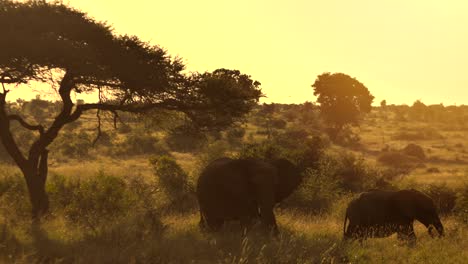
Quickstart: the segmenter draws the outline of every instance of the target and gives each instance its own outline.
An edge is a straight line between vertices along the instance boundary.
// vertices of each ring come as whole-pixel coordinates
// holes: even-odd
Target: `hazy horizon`
[[[326,1],[292,1],[287,3],[278,1],[242,1],[232,2],[207,0],[201,1],[135,1],[129,6],[127,2],[79,0],[69,0],[68,4],[81,10],[99,21],[106,21],[120,34],[136,35],[152,44],[156,44],[168,50],[169,54],[182,57],[189,71],[211,71],[217,68],[237,69],[262,83],[262,90],[267,96],[261,102],[292,103],[301,103],[305,101],[315,101],[311,85],[319,74],[326,72],[341,72],[356,78],[365,85],[375,97],[374,105],[385,99],[390,104],[412,104],[416,99],[428,104],[468,104],[464,99],[468,85],[468,77],[463,70],[468,68],[468,51],[464,48],[468,43],[468,17],[464,16],[468,11],[468,2],[458,1],[405,1],[379,2],[363,0],[344,2],[336,0]],[[33,98],[36,93],[23,93],[9,94],[10,100],[19,97]]]

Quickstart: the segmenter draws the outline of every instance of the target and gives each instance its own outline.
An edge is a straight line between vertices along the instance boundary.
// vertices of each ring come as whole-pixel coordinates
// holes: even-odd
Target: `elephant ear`
[[[276,202],[280,202],[286,198],[296,190],[302,180],[302,176],[298,168],[292,163],[286,159],[278,159],[272,162],[277,170],[278,174],[278,180],[276,194]]]

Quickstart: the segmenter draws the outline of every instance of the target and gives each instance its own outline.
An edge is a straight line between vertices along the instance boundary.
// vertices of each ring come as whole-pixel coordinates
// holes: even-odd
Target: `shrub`
[[[438,132],[434,129],[430,128],[422,128],[416,131],[412,131],[402,130],[391,137],[395,140],[405,140],[409,141],[426,140],[432,140],[443,139],[443,136]]]
[[[423,160],[427,157],[426,156],[422,147],[418,145],[412,143],[410,144],[409,144],[401,151],[405,154],[409,156],[415,157],[421,160]]]
[[[295,192],[280,205],[282,207],[296,208],[302,210],[306,210],[315,214],[324,213],[330,209],[333,203],[342,193],[339,180],[326,174],[326,170],[318,170],[308,169],[304,174],[303,182]]]
[[[132,130],[132,129],[128,124],[122,123],[117,129],[118,133],[122,134],[126,134],[131,132]]]
[[[81,127],[82,123],[83,122],[79,120],[75,120],[74,122],[69,123],[64,126],[64,131],[68,133],[71,132],[75,131],[76,130],[80,127]]]
[[[113,221],[117,218],[123,217],[130,210],[132,203],[132,197],[128,191],[124,180],[114,176],[108,175],[103,172],[99,172],[96,176],[85,180],[72,180],[60,175],[54,175],[48,182],[47,189],[53,203],[63,210],[68,220],[81,226],[87,227],[96,232],[100,225],[106,225],[109,221]]]
[[[280,129],[284,129],[286,127],[287,123],[285,120],[279,119],[272,119],[270,122],[270,123],[273,128]]]
[[[53,153],[59,154],[63,156],[74,158],[85,158],[89,157],[89,151],[92,147],[92,142],[91,138],[87,133],[83,132],[79,133],[74,133],[70,132],[68,133],[62,133],[52,144]]]
[[[168,209],[180,211],[182,212],[194,208],[195,203],[194,188],[189,183],[187,174],[172,157],[164,155],[151,158],[150,163],[152,166],[154,175],[157,177],[159,184],[164,190],[168,197],[170,206]]]
[[[283,158],[288,159],[303,169],[310,167],[314,167],[322,154],[327,142],[320,137],[307,138],[306,134],[299,133],[295,134],[295,131],[287,131],[284,133],[279,134],[270,140],[258,143],[245,144],[239,153],[239,158],[256,158],[268,160]]]
[[[170,131],[166,137],[166,142],[171,150],[179,152],[193,152],[199,150],[206,144],[207,140],[206,135],[189,123],[175,128]]]
[[[331,139],[337,144],[346,147],[358,147],[361,139],[359,135],[352,130],[351,126],[346,126],[341,129],[341,130],[337,131],[333,129],[327,129],[327,132]]]
[[[439,168],[435,167],[431,167],[427,169],[426,172],[429,173],[439,173],[441,172]]]
[[[245,129],[242,127],[234,126],[236,127],[232,127],[226,131],[226,137],[229,144],[233,145],[240,144],[245,134]]]
[[[455,210],[457,218],[462,222],[466,224],[468,224],[468,187],[466,184],[460,191],[458,194],[456,202]]]
[[[140,221],[137,221],[145,225],[149,225],[149,230],[162,230],[165,228],[161,221],[161,217],[159,209],[163,207],[163,201],[160,188],[155,183],[140,175],[136,175],[129,178],[128,181],[128,186],[129,190],[135,198],[136,202],[134,206],[132,206],[132,213],[138,217]]]
[[[112,145],[112,141],[113,135],[108,133],[109,132],[102,131],[100,136],[99,137],[98,141],[96,143],[99,145],[107,146],[111,146]]]
[[[344,152],[340,153],[334,162],[337,169],[335,173],[340,179],[342,188],[347,191],[357,192],[372,188],[375,186],[377,180],[380,175],[380,172],[366,163],[363,157],[359,157],[354,154],[350,152]]]
[[[14,221],[21,219],[26,219],[29,217],[31,207],[30,206],[25,182],[22,176],[18,174],[8,175],[0,178],[0,208],[1,212],[0,215],[4,216],[7,220]]]
[[[13,161],[9,154],[7,152],[2,143],[0,141],[0,163],[11,163]]]
[[[421,161],[417,158],[413,157],[397,151],[387,151],[389,152],[384,152],[379,155],[377,159],[379,162],[387,166],[394,167],[392,168],[397,168],[403,172],[406,173],[418,166],[419,162]]]
[[[457,196],[455,191],[444,184],[431,184],[424,187],[423,190],[429,197],[431,197],[439,213],[443,215],[451,214],[455,206]]]
[[[275,159],[282,157],[282,152],[283,152],[282,148],[278,145],[273,143],[274,142],[263,141],[265,142],[257,143],[249,143],[244,145],[238,154],[238,158],[255,158],[262,159],[266,160]]]
[[[167,148],[154,136],[150,134],[141,131],[137,132],[129,133],[123,142],[119,143],[115,149],[116,154],[121,155],[131,155],[154,154],[159,155],[168,153]]]

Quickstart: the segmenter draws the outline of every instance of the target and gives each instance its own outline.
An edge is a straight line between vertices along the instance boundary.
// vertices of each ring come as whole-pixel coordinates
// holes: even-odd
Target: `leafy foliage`
[[[430,197],[431,197],[434,202],[439,213],[443,215],[451,214],[455,207],[456,203],[457,195],[456,191],[449,187],[445,184],[431,184],[424,187],[424,192]]]
[[[463,223],[468,224],[468,186],[465,185],[462,189],[457,198],[456,203],[455,211],[458,217]]]
[[[163,142],[155,136],[144,131],[140,129],[133,131],[127,135],[123,141],[118,143],[114,152],[118,155],[122,155],[126,156],[147,154],[160,155],[168,153],[167,148]]]
[[[207,138],[205,133],[199,129],[192,123],[186,123],[171,130],[166,137],[167,144],[171,150],[181,152],[193,152],[201,149],[206,142],[207,142]]]
[[[121,178],[105,174],[103,171],[96,176],[84,181],[74,181],[62,176],[57,175],[53,177],[48,185],[48,191],[59,208],[63,208],[64,212],[68,220],[79,225],[90,229],[96,231],[100,224],[122,217],[130,208],[132,198],[127,189],[126,184]]]
[[[51,147],[55,151],[57,155],[73,158],[86,158],[89,156],[89,152],[92,147],[92,141],[91,136],[84,132],[70,133],[66,135],[64,134],[60,135]]]
[[[157,156],[150,159],[150,163],[152,166],[154,174],[157,177],[159,184],[164,190],[168,196],[170,207],[172,210],[184,212],[195,206],[195,199],[192,185],[190,184],[188,175],[177,163],[174,158],[166,155],[161,156]]]
[[[371,111],[371,105],[374,98],[363,84],[354,78],[342,73],[325,73],[318,76],[312,87],[314,87],[314,95],[318,97],[317,101],[320,105],[320,109],[325,121],[338,131],[346,124],[357,124],[361,115]]]

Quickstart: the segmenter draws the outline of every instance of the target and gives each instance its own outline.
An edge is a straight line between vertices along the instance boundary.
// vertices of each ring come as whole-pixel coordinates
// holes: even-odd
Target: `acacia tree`
[[[314,89],[314,95],[318,96],[317,101],[320,105],[320,111],[325,120],[330,126],[335,135],[342,130],[344,126],[349,124],[354,125],[358,124],[360,116],[371,111],[371,105],[374,98],[366,87],[356,79],[342,73],[324,73],[319,75],[312,86]]]
[[[43,1],[31,1],[23,3],[0,0],[0,21],[2,36],[0,43],[0,81],[2,88],[0,95],[0,139],[6,151],[20,169],[25,179],[32,207],[32,215],[35,220],[48,211],[49,203],[45,188],[48,171],[48,147],[54,140],[64,126],[80,118],[87,111],[101,112],[106,111],[113,113],[116,118],[119,112],[126,112],[142,114],[155,109],[180,111],[199,122],[201,126],[224,126],[235,121],[249,111],[257,103],[261,93],[258,82],[252,81],[249,76],[236,71],[222,69],[211,73],[186,75],[182,73],[184,66],[180,59],[169,56],[165,50],[157,46],[153,46],[134,36],[119,36],[114,34],[110,26],[90,18],[84,13],[59,3],[47,3]],[[39,124],[33,123],[26,117],[8,110],[7,96],[9,91],[20,85],[38,81],[57,91],[61,101],[61,109],[51,122]],[[22,127],[35,132],[36,138],[26,152],[20,148],[15,140],[15,132],[11,128],[12,122],[18,122]],[[95,103],[74,104],[71,98],[73,93],[97,93],[99,98]]]

